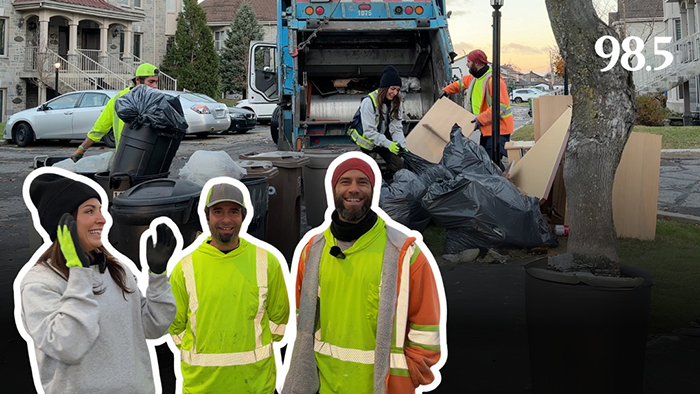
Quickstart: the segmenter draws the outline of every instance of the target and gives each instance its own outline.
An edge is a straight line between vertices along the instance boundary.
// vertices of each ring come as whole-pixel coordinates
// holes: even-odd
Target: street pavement
[[[434,393],[532,393],[524,296],[525,271],[522,264],[451,264],[441,261],[440,269],[448,301],[447,325],[448,359],[442,370],[442,383]],[[50,151],[53,156],[68,156],[75,145],[59,144],[25,149],[0,144],[0,223],[4,231],[0,232],[0,250],[3,254],[0,267],[0,317],[6,342],[0,362],[0,379],[13,383],[13,393],[33,393],[26,343],[16,331],[13,314],[12,283],[18,271],[31,255],[28,242],[28,214],[21,198],[22,181],[31,170],[31,157]],[[647,347],[644,394],[679,394],[700,392],[700,334],[691,327],[679,327],[678,331],[650,338]],[[659,192],[659,211],[680,215],[692,219],[700,216],[700,152],[664,151],[663,156]],[[235,158],[242,153],[274,150],[275,146],[269,139],[266,127],[258,127],[248,135],[186,139],[179,150],[171,168],[180,169],[195,150],[224,150]],[[159,351],[165,393],[172,393],[172,355]],[[516,124],[528,123],[528,119],[518,114]],[[170,177],[178,175],[176,169]]]

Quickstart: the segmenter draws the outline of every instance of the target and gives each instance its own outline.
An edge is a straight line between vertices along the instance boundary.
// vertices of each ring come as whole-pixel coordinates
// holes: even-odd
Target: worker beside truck
[[[493,90],[492,69],[488,64],[486,54],[481,50],[477,49],[470,52],[467,56],[467,65],[469,69],[469,75],[464,76],[461,81],[454,82],[443,88],[439,98],[456,93],[465,92],[466,109],[476,116],[474,120],[474,130],[481,130],[480,145],[484,147],[491,158],[492,156],[493,137],[492,132],[492,96]],[[507,90],[505,81],[501,76],[500,81],[500,129],[500,151],[501,157],[505,157],[505,143],[510,140],[510,136],[514,130],[514,122]]]
[[[400,151],[406,149],[406,143],[403,130],[403,103],[399,93],[402,83],[400,76],[393,66],[386,66],[380,80],[379,88],[371,92],[363,98],[359,107],[348,130],[348,134],[355,143],[367,154],[376,153],[383,159],[392,175],[404,166],[399,155]]]
[[[71,157],[75,163],[82,158],[84,154],[94,143],[99,141],[112,130],[114,135],[115,145],[115,151],[119,148],[121,133],[124,123],[116,114],[115,106],[116,100],[128,92],[134,87],[142,84],[154,88],[158,88],[158,80],[159,70],[153,65],[149,63],[143,63],[136,69],[133,81],[134,85],[126,88],[121,91],[109,100],[99,117],[85,139],[74,152]]]

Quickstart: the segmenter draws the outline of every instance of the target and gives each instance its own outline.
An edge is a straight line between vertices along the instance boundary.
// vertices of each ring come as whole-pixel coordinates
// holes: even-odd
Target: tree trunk
[[[600,72],[609,62],[597,55],[594,48],[596,41],[606,35],[619,39],[614,30],[602,22],[597,16],[591,0],[545,0],[554,34],[571,78],[573,102],[572,118],[564,168],[564,179],[567,193],[571,232],[568,241],[568,252],[573,253],[575,262],[579,269],[587,269],[599,275],[619,276],[619,260],[616,250],[617,236],[613,221],[612,204],[612,192],[615,173],[625,145],[633,127],[636,109],[634,98],[635,93],[631,72],[624,70],[619,62],[610,71]],[[606,53],[612,52],[609,40],[605,46]]]

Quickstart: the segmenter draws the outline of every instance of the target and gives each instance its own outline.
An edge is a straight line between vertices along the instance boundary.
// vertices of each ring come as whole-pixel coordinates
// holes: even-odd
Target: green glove
[[[61,250],[66,260],[66,267],[90,267],[90,262],[88,257],[81,245],[77,232],[77,226],[73,217],[68,213],[64,213],[59,222],[57,234],[57,238],[59,242]]]
[[[399,152],[401,148],[400,147],[396,142],[392,142],[389,148],[390,152],[393,154],[397,155]]]
[[[150,235],[146,241],[146,247],[147,263],[151,272],[155,274],[161,274],[166,270],[167,264],[175,249],[176,245],[176,240],[172,231],[166,224],[161,224],[156,227],[156,236],[157,242],[154,247],[154,239]]]

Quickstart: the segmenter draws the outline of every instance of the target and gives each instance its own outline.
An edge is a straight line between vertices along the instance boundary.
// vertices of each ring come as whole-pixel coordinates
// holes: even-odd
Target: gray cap
[[[212,187],[208,193],[206,207],[212,207],[212,206],[222,202],[232,202],[239,205],[245,209],[243,193],[239,189],[232,185],[227,183],[223,183],[221,184],[217,184]]]

